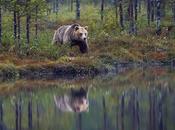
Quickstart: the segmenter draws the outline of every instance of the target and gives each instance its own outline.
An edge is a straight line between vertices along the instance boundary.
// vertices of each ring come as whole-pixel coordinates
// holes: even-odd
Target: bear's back
[[[70,35],[68,33],[71,28],[71,25],[64,25],[60,27],[59,27],[57,31],[58,36],[60,41],[63,43],[66,41],[67,41],[67,37]]]

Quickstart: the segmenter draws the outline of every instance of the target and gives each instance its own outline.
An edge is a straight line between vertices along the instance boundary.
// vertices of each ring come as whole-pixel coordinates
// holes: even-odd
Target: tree
[[[73,0],[70,0],[71,12],[73,11]]]
[[[123,12],[122,0],[119,0],[119,9],[120,21],[120,25],[123,31],[124,28],[124,25]]]
[[[134,20],[134,0],[130,0],[129,5],[129,20],[130,24],[129,33],[132,34],[136,34],[136,28],[135,21],[136,17]]]
[[[4,113],[3,108],[3,101],[1,96],[0,103],[0,121],[3,122],[3,117]]]
[[[101,0],[101,19],[103,22],[104,16],[104,0]]]
[[[151,0],[151,21],[153,22],[154,21],[155,9],[155,0]]]
[[[147,17],[149,27],[150,25],[151,12],[150,14],[151,7],[151,0],[147,0]]]
[[[157,10],[156,15],[156,34],[159,35],[161,34],[161,25],[160,27],[161,23],[161,0],[156,0],[156,8],[157,6],[156,12]]]
[[[26,42],[28,46],[30,42],[30,20],[31,16],[30,11],[30,0],[27,0],[26,3],[26,12],[27,10],[26,19],[26,34],[27,42]]]
[[[38,5],[36,5],[35,10],[35,36],[37,39],[38,35]]]
[[[175,0],[173,3],[172,9],[173,15],[173,20],[175,26]]]
[[[2,44],[2,13],[1,4],[1,0],[0,2],[0,47]]]
[[[120,109],[119,107],[120,111],[120,119],[121,123],[120,121],[120,127],[118,127],[122,130],[124,130],[125,127],[123,126],[125,126],[124,121],[124,117],[125,103],[125,94],[124,92],[120,98],[120,107],[119,105]]]
[[[118,20],[117,22],[118,14],[118,2],[119,1],[115,0],[115,11],[116,19],[116,23],[118,26]]]
[[[16,41],[16,37],[17,37],[17,13],[16,10],[14,9],[14,11],[13,11],[14,41]],[[14,7],[15,8],[15,7]]]
[[[28,128],[31,129],[32,129],[33,125],[32,122],[33,118],[32,114],[33,116],[32,109],[32,98],[31,95],[28,103]]]
[[[107,130],[107,113],[106,106],[105,97],[103,95],[102,99],[103,111],[103,119],[104,123],[103,121],[104,126],[104,130]]]
[[[134,0],[134,9],[135,17],[135,21],[137,21],[138,15],[138,0]]]
[[[76,0],[76,19],[79,20],[80,18],[80,0]]]
[[[17,13],[17,36],[18,42],[18,46],[20,49],[21,39],[21,18],[19,10]]]

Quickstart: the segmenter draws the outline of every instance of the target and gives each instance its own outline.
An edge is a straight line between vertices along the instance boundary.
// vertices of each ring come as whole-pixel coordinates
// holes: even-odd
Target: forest
[[[87,0],[12,0],[0,0],[0,50],[1,68],[7,67],[20,68],[29,64],[34,66],[45,65],[56,65],[60,64],[76,66],[106,66],[110,67],[117,62],[157,63],[159,64],[172,62],[174,65],[175,49],[175,1],[173,0]],[[81,54],[76,47],[70,47],[68,44],[55,46],[51,44],[54,33],[55,30],[62,25],[72,24],[74,23],[78,23],[83,26],[88,26],[88,40],[90,51],[86,54]]]
[[[0,0],[0,130],[69,130],[115,130],[175,130],[175,111],[174,113],[175,105],[175,35],[175,0]],[[73,29],[80,31],[78,24],[86,31],[86,36],[88,52],[82,53],[78,46],[73,46],[69,43],[52,44],[57,29],[63,26],[66,33],[67,27],[62,25],[75,25]],[[55,102],[55,96],[62,97],[59,102]],[[82,91],[84,87],[86,92]],[[76,89],[78,90],[75,94]]]

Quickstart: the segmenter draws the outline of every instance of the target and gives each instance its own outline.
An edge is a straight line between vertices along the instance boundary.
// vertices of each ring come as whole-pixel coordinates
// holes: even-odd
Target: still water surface
[[[3,82],[0,86],[1,90],[0,103],[0,130],[78,130],[175,130],[175,71],[168,68],[156,68],[142,69],[129,69],[124,70],[117,75],[99,76],[91,78],[66,79],[48,80],[21,80],[13,82]]]

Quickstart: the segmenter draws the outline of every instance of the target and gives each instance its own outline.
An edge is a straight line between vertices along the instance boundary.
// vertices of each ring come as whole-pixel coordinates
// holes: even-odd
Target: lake
[[[122,69],[116,74],[101,75],[94,77],[88,77],[51,79],[38,79],[40,80],[23,79],[15,81],[9,81],[1,82],[0,87],[0,130],[28,130],[26,129],[34,130],[175,130],[175,85],[175,71],[170,68],[153,67],[151,68],[137,68],[131,69],[128,68]]]

